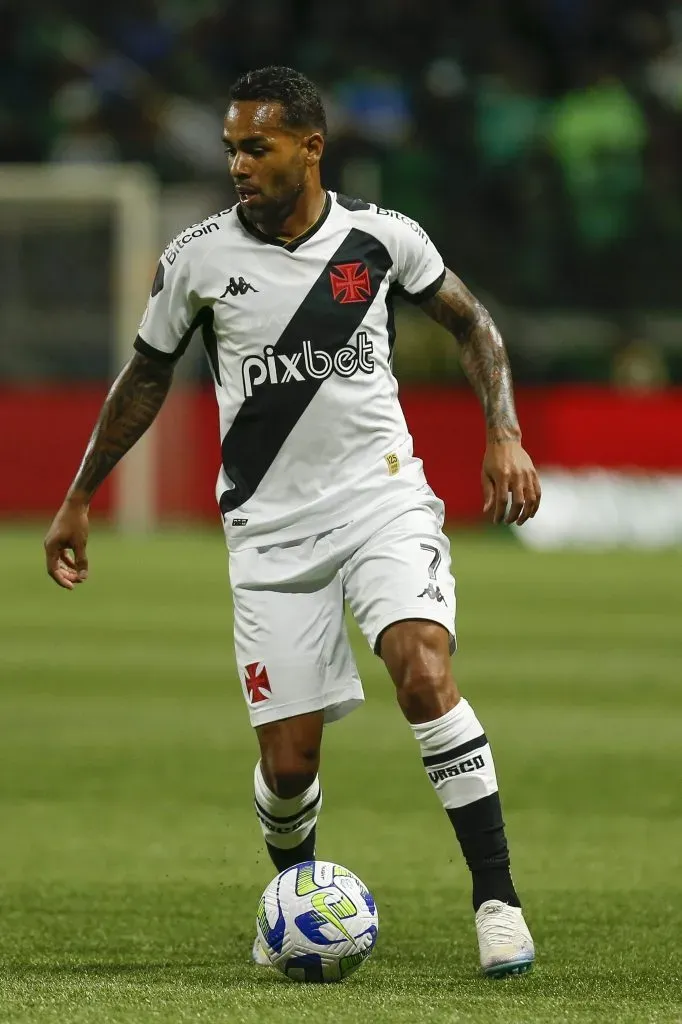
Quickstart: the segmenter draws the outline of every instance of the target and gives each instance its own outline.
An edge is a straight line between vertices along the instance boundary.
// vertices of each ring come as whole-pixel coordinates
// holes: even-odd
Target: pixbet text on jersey
[[[359,372],[370,374],[374,371],[373,346],[365,331],[359,331],[356,336],[356,345],[349,344],[337,348],[333,355],[322,349],[314,349],[311,340],[301,342],[301,350],[287,354],[278,352],[274,346],[265,346],[263,356],[249,356],[242,361],[242,374],[244,394],[246,398],[252,397],[254,388],[267,382],[274,384],[286,384],[292,381],[323,380],[335,373],[347,379]]]

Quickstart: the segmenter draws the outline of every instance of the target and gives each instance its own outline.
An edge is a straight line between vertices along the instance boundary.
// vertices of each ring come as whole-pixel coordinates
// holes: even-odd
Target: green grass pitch
[[[422,770],[412,735],[401,719],[382,665],[353,633],[368,699],[364,708],[328,730],[325,740],[319,855],[354,869],[375,893],[381,917],[376,954],[340,987],[298,986],[249,964],[258,896],[272,874],[251,807],[255,748],[234,674],[226,561],[220,533],[165,533],[143,540],[123,540],[96,526],[90,542],[91,581],[72,594],[58,590],[44,574],[40,534],[30,530],[0,532],[4,585],[0,608],[0,1021],[42,1024],[146,1024],[150,1022],[370,1024],[557,1024],[577,1022],[664,1024],[682,1021],[682,600],[682,553],[540,554],[525,551],[504,534],[452,537],[459,596],[457,677],[485,725],[496,755],[516,879],[538,947],[537,968],[530,976],[495,983],[479,977],[468,882],[453,835]]]

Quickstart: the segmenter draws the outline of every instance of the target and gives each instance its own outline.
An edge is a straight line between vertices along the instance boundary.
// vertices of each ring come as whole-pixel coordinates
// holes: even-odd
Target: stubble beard
[[[245,209],[245,214],[256,226],[267,234],[276,235],[284,222],[293,212],[298,201],[304,190],[306,184],[301,180],[281,198],[268,200],[261,209],[251,210]]]

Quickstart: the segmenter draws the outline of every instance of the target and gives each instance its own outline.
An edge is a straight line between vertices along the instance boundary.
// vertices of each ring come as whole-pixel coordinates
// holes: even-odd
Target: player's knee
[[[433,720],[442,716],[454,707],[459,698],[456,687],[450,671],[449,663],[426,645],[417,645],[404,659],[396,679],[397,694],[400,705],[407,719],[412,722],[421,722]]]
[[[398,697],[400,705],[409,722],[422,722],[434,720],[447,713],[457,703],[456,691],[449,673],[436,673],[419,669],[406,673],[402,685],[398,687]]]

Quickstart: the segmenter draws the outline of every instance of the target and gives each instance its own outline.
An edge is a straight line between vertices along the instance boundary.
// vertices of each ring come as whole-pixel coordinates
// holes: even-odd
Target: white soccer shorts
[[[365,699],[344,621],[344,600],[374,652],[383,631],[398,620],[423,619],[443,624],[451,636],[451,652],[455,647],[455,582],[451,574],[449,541],[442,531],[442,503],[435,499],[403,512],[387,522],[374,516],[298,542],[242,549],[230,555],[230,577],[234,600],[234,629],[237,666],[253,727],[322,709],[328,722],[341,718]]]

